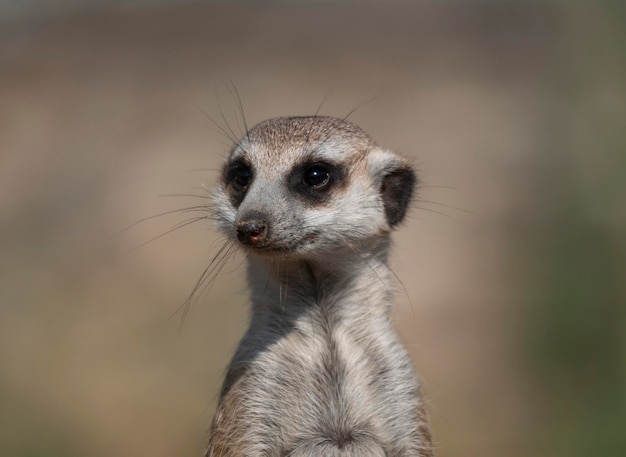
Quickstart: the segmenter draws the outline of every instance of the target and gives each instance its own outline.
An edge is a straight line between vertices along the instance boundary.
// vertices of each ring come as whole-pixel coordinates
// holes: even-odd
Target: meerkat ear
[[[391,229],[403,221],[413,194],[414,189],[417,179],[415,172],[406,160],[390,151],[380,150],[375,153],[370,161],[370,166],[374,176],[375,182],[379,187],[384,207],[385,217]]]

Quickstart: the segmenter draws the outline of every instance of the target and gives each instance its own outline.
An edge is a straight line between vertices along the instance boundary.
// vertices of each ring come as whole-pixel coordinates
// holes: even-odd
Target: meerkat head
[[[215,205],[219,228],[228,237],[245,246],[249,251],[262,255],[301,257],[313,257],[334,252],[342,248],[355,249],[364,243],[387,238],[390,231],[404,219],[416,181],[415,173],[405,159],[380,147],[361,129],[349,121],[329,117],[311,116],[269,119],[255,126],[245,135],[231,152],[224,166],[220,184],[215,195]]]

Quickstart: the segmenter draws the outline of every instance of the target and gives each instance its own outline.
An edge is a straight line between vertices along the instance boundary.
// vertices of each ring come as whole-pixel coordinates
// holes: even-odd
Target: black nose
[[[252,245],[252,246],[261,244],[267,240],[267,225],[265,221],[261,220],[252,220],[250,221],[241,221],[237,223],[237,237],[240,242],[245,245]]]

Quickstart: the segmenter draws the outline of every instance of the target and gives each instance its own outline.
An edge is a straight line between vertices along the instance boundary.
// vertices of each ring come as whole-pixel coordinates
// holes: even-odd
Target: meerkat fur
[[[206,457],[262,456],[267,457],[432,457],[433,453],[423,397],[408,354],[400,344],[391,322],[395,278],[388,265],[391,232],[403,221],[416,183],[415,173],[405,158],[378,146],[366,132],[347,120],[321,116],[275,118],[262,122],[249,130],[231,151],[213,198],[219,231],[247,252],[251,309],[250,324],[228,368],[211,430]]]

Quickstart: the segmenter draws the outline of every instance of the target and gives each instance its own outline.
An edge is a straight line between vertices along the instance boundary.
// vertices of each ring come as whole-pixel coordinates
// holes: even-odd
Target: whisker
[[[216,263],[214,268],[210,270],[209,274],[208,279],[205,284],[202,285],[200,290],[197,294],[197,298],[194,298],[192,302],[189,303],[183,316],[182,316],[184,321],[192,304],[205,294],[213,285],[223,269],[226,265],[237,248],[230,243],[228,249],[220,256]]]
[[[188,194],[182,193],[183,194],[180,193],[176,194],[161,194],[157,196],[160,197],[190,197],[207,199],[211,199],[211,197],[207,195]]]
[[[172,229],[176,229],[184,226],[191,222],[193,222],[201,220],[210,220],[210,218],[206,216],[200,216],[198,217],[190,218],[175,224],[172,227]]]
[[[283,315],[284,316],[285,307],[283,302],[282,285],[282,280],[280,276],[280,263],[277,263],[277,270],[279,281],[279,302],[281,309],[281,319]]]
[[[426,203],[457,210],[457,211],[472,215],[477,215],[477,213],[458,207],[433,201],[420,199],[418,197],[417,202],[418,203]]]
[[[361,260],[365,265],[369,267],[372,272],[376,275],[381,283],[385,288],[388,292],[390,292],[384,280],[382,279],[378,273],[362,254],[362,253],[349,243],[344,240],[344,244],[354,252]]]
[[[348,120],[349,117],[362,107],[370,103],[379,98],[379,96],[374,96],[360,102],[353,107],[346,115],[343,119],[344,120]]]
[[[401,286],[406,297],[409,303],[409,305],[414,323],[416,323],[415,313],[413,303],[411,297],[406,288],[403,282],[393,269],[389,265],[389,270]]]
[[[133,223],[119,231],[116,235],[119,235],[144,222],[161,217],[177,213],[194,212],[208,211],[207,206],[203,205],[189,207],[176,209],[143,218]]]
[[[324,105],[330,98],[334,92],[334,91],[331,87],[326,93],[319,104],[315,112],[314,116],[317,117],[319,114]]]
[[[445,189],[458,191],[460,189],[459,188],[451,186],[435,185],[431,185],[417,184],[417,189],[430,188]]]
[[[207,172],[205,171],[214,172],[221,172],[221,169],[213,168],[194,168],[196,169],[191,169],[186,171],[186,173],[201,172]]]
[[[248,259],[248,254],[240,250],[238,251],[243,254],[241,261],[237,264],[230,270],[226,271],[226,274],[229,274],[237,270],[243,265],[245,264]],[[238,250],[235,250],[233,254],[237,254]]]
[[[435,210],[427,208],[416,206],[415,207],[417,210],[424,211],[440,215],[441,216],[452,220],[460,224],[464,225],[464,222],[452,216],[442,212]]]
[[[245,136],[249,139],[249,130],[242,101],[240,94],[233,80],[230,78],[230,86],[226,85],[235,100],[240,112],[243,125],[245,129]]]
[[[229,241],[226,241],[221,247],[212,259],[209,264],[202,272],[188,297],[176,310],[170,317],[171,319],[177,314],[182,311],[180,326],[180,331],[189,312],[191,306],[196,299],[197,294],[200,289],[204,290],[204,285],[207,280],[212,274],[220,263],[224,261],[224,258],[227,258],[231,248]]]
[[[198,217],[184,223],[178,224],[166,232],[161,234],[130,249],[130,252],[137,250],[142,247],[152,242],[164,237],[173,232],[180,229],[199,221],[209,218],[205,217]]]
[[[354,106],[342,119],[344,121],[348,120],[351,115],[363,106],[373,101],[379,97],[375,96],[368,99],[363,100]],[[321,147],[325,145],[333,136],[327,136],[317,147]],[[307,135],[306,143],[308,143],[311,132],[310,130]],[[317,117],[317,112],[316,115]]]
[[[215,93],[218,110],[226,127],[230,133],[230,137],[233,141],[234,145],[238,145],[239,143],[239,138],[240,136],[236,134],[228,122],[219,98],[219,94],[216,89],[216,93]]]
[[[216,133],[220,134],[229,142],[227,146],[232,147],[236,146],[238,142],[235,134],[231,136],[224,126],[220,124],[207,113],[201,106],[197,105],[197,107],[204,116],[208,119],[211,125],[206,126]]]
[[[261,294],[262,299],[266,297],[265,296],[269,286],[274,268],[274,267],[276,263],[275,259],[271,259],[270,269],[265,286],[262,295]],[[280,280],[279,276],[277,275],[279,279]]]

